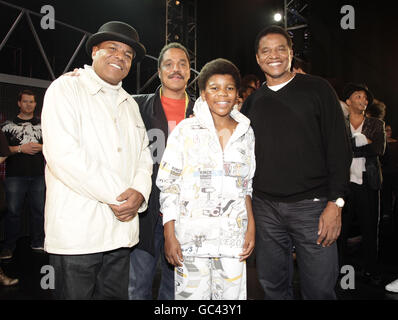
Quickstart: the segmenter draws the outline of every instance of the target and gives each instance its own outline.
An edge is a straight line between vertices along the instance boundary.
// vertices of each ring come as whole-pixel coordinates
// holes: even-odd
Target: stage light
[[[281,21],[282,19],[282,15],[280,13],[276,13],[274,16],[274,20],[277,22]]]
[[[180,1],[175,1],[175,3],[177,6],[180,5]]]

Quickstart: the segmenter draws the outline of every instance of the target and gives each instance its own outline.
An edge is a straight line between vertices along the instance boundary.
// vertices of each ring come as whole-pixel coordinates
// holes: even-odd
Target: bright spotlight
[[[274,20],[277,22],[281,21],[282,19],[282,15],[280,13],[276,13],[274,16]]]

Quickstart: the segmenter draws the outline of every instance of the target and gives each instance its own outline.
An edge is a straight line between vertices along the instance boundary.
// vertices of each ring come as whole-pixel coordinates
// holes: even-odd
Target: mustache
[[[168,76],[168,78],[171,78],[177,75],[177,76],[181,76],[179,77],[184,78],[182,74],[180,72],[176,72]]]

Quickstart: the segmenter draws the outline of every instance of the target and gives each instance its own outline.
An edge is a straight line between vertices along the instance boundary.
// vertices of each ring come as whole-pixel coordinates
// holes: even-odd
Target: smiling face
[[[116,41],[105,41],[93,47],[92,53],[93,63],[92,65],[94,70],[101,79],[113,85],[117,84],[127,76],[130,70],[132,61],[135,54],[134,50],[129,45]]]
[[[256,56],[257,63],[265,74],[267,79],[267,85],[275,85],[283,83],[290,79],[292,75],[290,71],[291,63],[293,55],[293,51],[288,45],[287,39],[283,35],[270,33],[260,39],[258,49]]]
[[[202,99],[206,101],[208,105],[213,118],[218,117],[225,117],[229,115],[236,101],[237,97],[237,90],[234,78],[228,74],[215,74],[207,80],[205,89],[201,91],[201,95]]]
[[[350,112],[359,113],[364,113],[367,107],[368,103],[368,99],[365,91],[361,90],[360,91],[356,91],[352,93],[350,97],[346,100],[346,104],[350,107]]]
[[[178,92],[185,91],[186,86],[188,81],[190,77],[190,63],[184,51],[178,48],[169,48],[164,54],[158,70],[159,77],[162,84],[163,92],[170,90],[171,91]]]

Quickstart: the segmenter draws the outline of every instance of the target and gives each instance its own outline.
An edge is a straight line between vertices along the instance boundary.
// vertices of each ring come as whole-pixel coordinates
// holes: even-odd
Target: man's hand
[[[164,226],[164,235],[165,241],[164,248],[166,260],[171,264],[175,266],[182,266],[183,257],[180,244],[177,239],[175,235],[174,226],[174,221],[175,220],[167,222]]]
[[[141,193],[131,188],[129,188],[115,199],[120,202],[126,201],[120,205],[109,205],[118,220],[122,222],[126,222],[132,220],[136,216],[141,205],[144,200],[144,198]]]
[[[318,234],[319,236],[317,240],[317,244],[326,247],[332,245],[337,239],[340,234],[341,228],[341,213],[342,209],[337,207],[334,203],[329,201],[326,207],[322,213],[319,219]]]
[[[251,196],[247,195],[246,194],[245,203],[247,211],[248,223],[246,232],[245,237],[245,241],[243,245],[243,249],[242,253],[239,254],[240,258],[239,262],[240,261],[243,261],[247,259],[251,254],[254,249],[255,243],[255,224],[252,206],[252,201]]]
[[[37,153],[42,151],[42,145],[37,143],[31,142],[26,144],[21,145],[21,152],[26,154],[33,155]]]
[[[72,71],[68,72],[62,75],[65,76],[80,76],[79,70],[80,69],[76,68]]]

